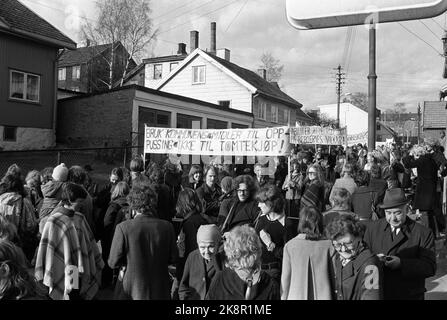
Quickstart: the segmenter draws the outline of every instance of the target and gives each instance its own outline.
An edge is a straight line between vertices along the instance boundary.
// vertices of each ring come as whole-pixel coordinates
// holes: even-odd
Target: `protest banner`
[[[368,131],[364,131],[366,132],[363,132],[355,134],[348,134],[347,138],[347,142],[348,146],[356,145],[360,143],[361,145],[367,144],[368,138]]]
[[[330,145],[346,145],[346,128],[334,129],[329,127],[311,126],[299,126],[297,127],[290,127],[290,143],[295,144],[307,144]]]
[[[185,129],[163,128],[149,127],[145,126],[145,136],[144,153],[172,154],[223,156],[229,155],[236,156],[283,156],[289,153],[288,127],[279,127],[256,129],[224,129],[220,130],[214,129]]]

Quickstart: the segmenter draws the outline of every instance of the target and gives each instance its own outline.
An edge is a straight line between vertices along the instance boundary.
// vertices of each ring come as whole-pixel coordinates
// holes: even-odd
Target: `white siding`
[[[222,100],[231,100],[230,108],[252,113],[252,93],[245,87],[215,66],[200,56],[198,56],[170,80],[161,90],[175,94],[190,97],[196,99],[205,101],[216,104]],[[192,66],[206,65],[206,79],[204,84],[192,84]]]
[[[349,103],[340,103],[340,123],[341,127],[347,126],[347,134],[355,134],[367,131],[368,129],[368,114],[364,111]],[[318,106],[321,114],[324,114],[328,117],[335,120],[337,119],[337,104],[330,105]]]
[[[162,79],[164,79],[169,75],[170,71],[170,64],[173,63],[178,62],[179,65],[182,61],[183,60],[179,60],[177,61],[172,61],[168,62],[156,63],[146,64],[145,67],[145,81],[144,86],[150,88],[154,89],[160,83]],[[162,78],[157,80],[153,80],[154,74],[154,65],[157,64],[162,64]]]

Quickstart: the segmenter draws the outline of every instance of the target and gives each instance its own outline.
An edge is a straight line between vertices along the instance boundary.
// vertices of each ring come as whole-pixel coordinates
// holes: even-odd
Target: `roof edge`
[[[62,48],[75,49],[77,44],[75,42],[71,42],[71,43],[58,40],[44,36],[14,28],[10,27],[12,28],[6,29],[6,33],[7,32],[14,35],[19,35],[23,37],[28,38],[49,44],[51,44],[56,47],[58,48]]]

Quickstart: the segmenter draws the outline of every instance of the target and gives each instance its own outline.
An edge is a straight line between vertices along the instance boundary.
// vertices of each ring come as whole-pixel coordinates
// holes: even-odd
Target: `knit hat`
[[[59,164],[61,165],[56,166],[53,170],[52,177],[55,181],[59,181],[63,182],[67,181],[68,175],[68,169],[64,163]]]
[[[227,192],[231,191],[232,187],[233,179],[229,176],[225,176],[221,181],[221,188],[225,190]]]
[[[219,230],[217,226],[213,224],[208,224],[210,225],[201,225],[198,230],[197,233],[197,243],[204,242],[213,242],[217,245],[219,244],[221,239],[221,235]]]

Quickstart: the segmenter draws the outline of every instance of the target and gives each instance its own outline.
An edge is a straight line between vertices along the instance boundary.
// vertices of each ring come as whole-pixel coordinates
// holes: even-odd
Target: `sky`
[[[269,52],[284,65],[284,71],[279,83],[284,92],[303,104],[303,109],[313,109],[320,105],[336,103],[337,99],[336,93],[335,68],[340,64],[347,75],[341,91],[346,95],[355,92],[368,92],[368,30],[365,26],[345,27],[315,30],[297,30],[286,19],[286,0],[151,0],[153,26],[158,29],[158,38],[148,49],[148,57],[169,55],[177,53],[177,43],[185,42],[189,53],[190,30],[199,30],[199,47],[204,50],[210,47],[210,22],[217,22],[217,48],[228,48],[231,52],[231,61],[242,67],[255,71],[259,67],[262,54]],[[392,109],[395,103],[405,103],[408,111],[415,112],[420,102],[439,99],[439,90],[447,81],[442,78],[445,59],[442,55],[443,49],[441,38],[447,25],[447,14],[428,19],[380,24],[377,29],[377,58],[376,62],[377,84],[377,107],[383,110]],[[96,0],[19,0],[76,42],[80,42],[79,31],[81,24],[86,21],[96,21]]]

